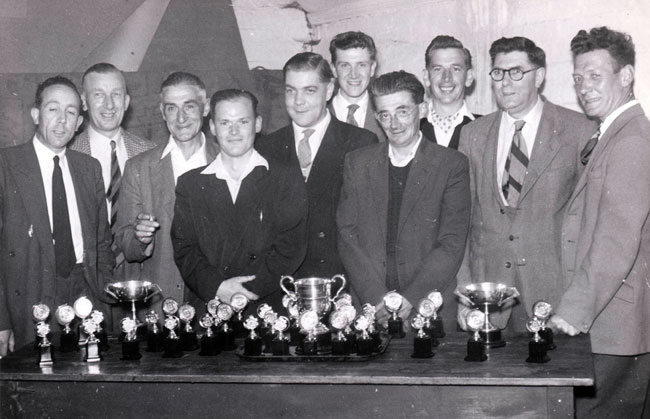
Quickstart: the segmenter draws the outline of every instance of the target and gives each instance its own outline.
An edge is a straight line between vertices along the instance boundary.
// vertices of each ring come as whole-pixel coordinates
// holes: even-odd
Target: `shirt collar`
[[[388,149],[388,155],[391,162],[394,166],[399,167],[403,167],[409,164],[412,159],[414,158],[417,151],[422,140],[423,135],[421,131],[419,131],[418,139],[415,143],[410,146],[408,156],[404,157],[396,155],[393,147],[389,142]]]
[[[228,179],[232,179],[223,162],[222,153],[218,153],[217,157],[200,173],[206,175],[216,175],[217,178],[225,180]],[[249,174],[250,174],[255,167],[262,166],[268,170],[269,166],[268,161],[263,157],[254,149],[242,174],[241,181]]]
[[[508,123],[508,126],[514,126],[514,123],[519,120],[522,120],[526,122],[526,126],[536,125],[536,123],[540,120],[542,115],[544,102],[539,95],[538,95],[536,104],[533,107],[525,116],[519,118],[515,118],[506,112],[504,111],[503,113],[507,123]]]
[[[615,120],[619,116],[626,110],[639,103],[639,100],[633,99],[622,105],[607,116],[600,126],[601,137],[608,128]]]
[[[44,160],[52,161],[55,156],[59,156],[61,162],[65,158],[66,148],[63,149],[60,153],[56,153],[47,147],[39,140],[35,134],[33,138],[33,142],[35,150],[39,161]]]
[[[454,121],[461,120],[465,117],[467,117],[471,120],[475,119],[474,115],[471,112],[470,113],[465,100],[464,99],[461,108],[454,114],[455,116]],[[433,116],[436,112],[432,100],[428,101],[428,108],[427,119],[433,126]]]
[[[297,142],[301,140],[303,131],[307,129],[313,129],[314,131],[310,138],[321,138],[324,136],[326,128],[327,128],[331,120],[331,116],[328,110],[326,108],[326,114],[324,118],[313,126],[309,127],[302,127],[298,125],[293,121],[292,122],[294,133],[294,137]]]
[[[161,156],[161,160],[164,158],[173,151],[174,151],[178,150],[178,146],[176,142],[172,136],[170,134],[169,140]],[[205,136],[203,132],[201,132],[201,145],[197,153],[202,151],[203,149],[204,151],[206,141]]]
[[[346,108],[353,103],[341,94],[340,89],[336,96],[334,96],[333,100],[336,106],[342,108]],[[369,101],[369,95],[367,89],[362,95],[360,99],[356,103],[360,109],[366,109],[367,105]]]
[[[117,145],[121,145],[123,143],[122,134],[122,129],[120,128],[114,137],[110,138],[100,133],[91,126],[93,125],[88,125],[88,132],[90,140],[96,139],[102,142],[102,143],[109,144],[111,140],[116,142]]]

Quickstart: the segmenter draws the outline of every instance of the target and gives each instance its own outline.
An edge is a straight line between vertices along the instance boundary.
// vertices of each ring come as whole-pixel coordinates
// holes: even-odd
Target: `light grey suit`
[[[563,212],[579,176],[578,158],[580,150],[596,129],[595,125],[583,115],[545,101],[530,161],[517,208],[505,206],[501,198],[496,166],[498,137],[502,111],[496,112],[478,119],[465,126],[461,132],[459,150],[469,156],[472,200],[472,215],[467,250],[457,278],[459,285],[489,281],[517,287],[521,294],[520,302],[529,315],[535,300],[544,299],[556,307],[562,294],[563,274],[560,265],[560,238]],[[512,325],[514,331],[525,331],[524,312],[520,306],[517,312],[520,316]],[[507,309],[501,315],[492,317],[494,324],[504,328],[510,315]]]

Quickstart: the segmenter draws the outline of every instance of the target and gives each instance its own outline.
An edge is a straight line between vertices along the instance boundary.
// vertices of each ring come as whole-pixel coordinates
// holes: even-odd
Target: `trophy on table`
[[[249,331],[249,335],[245,338],[244,345],[244,354],[248,356],[260,356],[262,353],[262,339],[257,335],[255,331],[258,327],[259,323],[258,319],[253,315],[249,315],[244,322],[244,328]]]
[[[104,291],[113,298],[122,303],[130,302],[131,304],[132,318],[136,324],[136,328],[138,328],[143,324],[137,319],[136,302],[145,302],[155,295],[161,292],[160,287],[156,284],[149,281],[135,280],[131,280],[129,281],[117,282],[106,285]]]
[[[297,304],[297,300],[293,299],[288,295],[285,294],[282,299],[282,303],[285,308],[290,319],[290,325],[289,329],[290,339],[290,344],[295,346],[300,344],[303,336],[300,332],[300,327],[298,323],[299,318],[300,314],[299,309]]]
[[[302,355],[310,356],[318,354],[318,341],[316,336],[317,330],[320,320],[319,314],[314,310],[309,309],[302,313],[299,320],[301,327],[308,335],[302,340]]]
[[[332,338],[331,345],[332,355],[342,356],[349,354],[349,347],[347,338],[344,331],[351,323],[346,313],[340,309],[336,309],[330,314],[329,321],[330,326],[334,331],[334,335]],[[356,346],[356,339],[355,344]]]
[[[99,342],[99,347],[100,351],[105,351],[109,349],[107,332],[105,330],[101,325],[104,320],[104,316],[102,312],[96,309],[91,312],[90,316],[93,320],[97,326],[97,330],[95,334]]]
[[[163,357],[168,358],[174,358],[181,357],[183,353],[180,347],[180,340],[178,335],[176,332],[180,325],[180,319],[175,315],[178,311],[178,302],[174,299],[169,297],[162,301],[162,310],[165,315],[164,323],[164,327],[166,331],[166,335],[164,339],[164,350]]]
[[[533,313],[534,317],[538,319],[541,324],[541,328],[538,333],[542,339],[546,342],[547,348],[548,350],[552,350],[556,349],[556,345],[554,343],[554,339],[553,330],[549,327],[547,327],[547,323],[553,312],[552,306],[545,301],[537,301],[533,306]]]
[[[437,347],[439,344],[435,332],[434,327],[432,327],[431,319],[435,314],[437,309],[436,305],[433,301],[428,298],[426,298],[419,301],[416,308],[418,315],[422,317],[424,321],[423,329],[423,333],[429,337],[430,337],[430,342],[432,347]],[[417,327],[414,327],[412,323],[413,327],[417,329]]]
[[[380,347],[381,343],[381,335],[379,330],[376,325],[376,310],[375,306],[369,303],[365,303],[362,307],[361,312],[368,318],[369,322],[368,330],[367,331],[372,340],[373,344],[373,351],[378,351]]]
[[[265,327],[266,332],[261,336],[264,342],[264,353],[272,353],[272,345],[275,335],[274,337],[273,325],[277,320],[279,316],[272,310],[267,310],[264,315],[263,319]]]
[[[361,334],[357,338],[357,355],[364,356],[371,355],[373,348],[373,341],[371,337],[368,332],[371,321],[366,315],[362,314],[357,316],[354,322],[354,326]]]
[[[164,337],[159,325],[159,317],[155,310],[150,310],[145,316],[145,322],[147,325],[147,346],[146,350],[149,352],[160,352],[164,350]]]
[[[348,353],[354,353],[356,350],[356,333],[351,326],[355,319],[357,315],[357,311],[351,304],[341,306],[338,310],[342,312],[346,315],[348,321],[346,326],[343,332],[346,338],[347,343],[348,347]]]
[[[55,316],[56,320],[63,328],[60,337],[60,352],[70,352],[78,350],[78,342],[76,333],[71,329],[70,324],[75,318],[75,313],[74,308],[67,304],[63,304],[56,309]]]
[[[81,345],[86,345],[88,337],[83,327],[83,322],[87,317],[91,315],[93,308],[92,303],[89,298],[85,296],[80,296],[73,304],[73,308],[76,316],[81,319],[81,323],[78,328],[78,343]],[[85,351],[86,346],[83,346]]]
[[[477,309],[473,309],[467,314],[466,319],[467,328],[474,333],[467,343],[467,355],[463,360],[470,362],[481,362],[487,359],[484,342],[480,335],[479,331],[484,327],[485,321],[485,313]]]
[[[45,322],[50,314],[50,310],[47,305],[40,303],[33,306],[32,311],[33,319],[37,322],[35,326],[36,332],[36,337],[39,355],[38,360],[40,367],[48,367],[53,365],[52,349],[52,345],[48,338],[50,331],[50,326]]]
[[[433,338],[424,331],[426,324],[426,319],[422,315],[418,314],[411,320],[411,326],[418,331],[414,339],[414,351],[411,356],[414,358],[430,358],[434,356],[433,349],[432,351],[433,346],[432,342]]]
[[[433,338],[441,338],[445,337],[445,333],[443,324],[442,319],[437,314],[443,304],[443,299],[442,295],[439,291],[435,290],[428,294],[427,299],[433,303],[434,309],[433,313],[431,318],[427,318],[427,324],[424,330]]]
[[[272,330],[277,333],[272,342],[272,354],[276,356],[284,356],[289,355],[289,338],[283,333],[288,329],[289,325],[289,319],[284,316],[279,316],[275,321],[272,326]]]
[[[89,363],[93,363],[101,361],[99,346],[100,341],[95,335],[98,329],[98,325],[95,320],[92,316],[91,316],[84,319],[82,323],[82,328],[84,332],[87,337],[86,344],[86,356],[85,361]]]
[[[503,284],[487,282],[471,284],[466,286],[460,286],[455,290],[455,294],[471,306],[482,307],[485,317],[485,321],[481,331],[479,332],[484,342],[484,345],[490,348],[504,347],[506,343],[501,336],[501,330],[493,326],[489,320],[490,309],[501,307],[506,303],[518,297],[519,293],[515,287],[509,287]]]
[[[230,321],[230,325],[234,332],[236,337],[244,337],[246,334],[246,330],[243,326],[243,313],[249,303],[249,299],[242,293],[235,293],[231,296],[230,305],[234,311],[235,315]]]
[[[220,339],[221,343],[221,349],[225,351],[233,350],[236,348],[235,341],[235,331],[229,326],[229,322],[233,316],[234,312],[233,307],[226,303],[220,303],[217,308],[216,317],[221,323],[218,333],[221,337]]]
[[[135,321],[129,317],[125,317],[120,322],[120,329],[125,335],[125,336],[122,342],[122,360],[139,360],[142,356],[139,350],[139,342],[137,339],[137,326]]]
[[[201,349],[199,353],[200,356],[212,356],[216,355],[220,353],[220,348],[214,332],[212,328],[214,324],[214,320],[213,316],[209,313],[204,313],[199,320],[199,325],[206,330],[201,339]]]
[[[188,304],[182,304],[178,310],[178,316],[181,322],[181,329],[179,341],[181,350],[186,351],[192,351],[198,349],[198,339],[196,334],[191,325],[191,323],[195,316],[196,312],[195,308]]]
[[[527,321],[526,327],[529,332],[533,333],[533,337],[529,342],[529,355],[525,362],[532,363],[547,363],[550,359],[547,355],[547,343],[540,337],[539,332],[542,327],[542,322],[534,316]]]
[[[391,316],[388,321],[388,332],[391,337],[402,338],[406,335],[403,326],[403,321],[397,314],[402,306],[403,304],[403,297],[395,291],[391,291],[384,296],[383,300],[385,309],[391,314]]]

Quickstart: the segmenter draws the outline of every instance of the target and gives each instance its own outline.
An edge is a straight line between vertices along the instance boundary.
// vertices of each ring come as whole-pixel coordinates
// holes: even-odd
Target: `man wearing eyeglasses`
[[[339,237],[339,252],[347,272],[352,291],[364,302],[375,303],[379,322],[385,322],[389,315],[383,304],[383,297],[388,291],[397,290],[405,299],[398,316],[406,320],[412,308],[422,298],[435,289],[443,293],[445,303],[442,312],[446,328],[455,328],[454,279],[464,253],[470,210],[468,159],[458,151],[438,145],[425,138],[420,130],[420,119],[427,114],[427,105],[424,101],[424,88],[414,75],[401,71],[382,75],[371,83],[370,92],[376,111],[376,116],[389,141],[349,153],[346,157],[344,169],[344,182],[337,214]]]
[[[471,170],[472,214],[467,251],[458,275],[458,286],[464,286],[470,283],[497,282],[516,287],[522,295],[513,307],[507,307],[491,318],[497,327],[504,328],[512,315],[508,331],[519,332],[525,331],[526,318],[531,315],[532,303],[542,298],[555,307],[559,302],[563,287],[563,277],[560,260],[560,245],[562,216],[579,174],[578,160],[580,151],[595,129],[593,124],[582,114],[554,105],[538,93],[544,81],[546,69],[545,52],[531,40],[523,37],[500,38],[492,44],[490,50],[492,69],[489,74],[499,110],[467,125],[462,129],[459,149],[469,157]],[[468,307],[459,306],[458,320],[463,328]]]

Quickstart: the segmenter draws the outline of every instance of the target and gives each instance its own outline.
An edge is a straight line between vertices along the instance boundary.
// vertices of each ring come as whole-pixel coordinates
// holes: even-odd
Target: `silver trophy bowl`
[[[140,301],[145,302],[153,296],[161,292],[160,287],[156,284],[149,281],[132,280],[130,281],[126,281],[113,283],[106,285],[105,292],[120,302],[131,302],[133,320],[137,322],[135,303]]]

